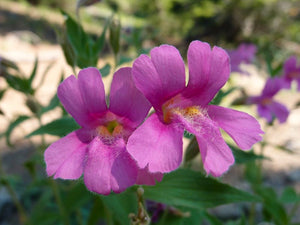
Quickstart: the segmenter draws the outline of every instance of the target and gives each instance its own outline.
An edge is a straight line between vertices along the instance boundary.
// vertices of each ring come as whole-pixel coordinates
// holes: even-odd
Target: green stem
[[[12,199],[12,200],[16,207],[19,213],[19,217],[21,224],[29,224],[28,221],[29,221],[27,216],[25,210],[22,205],[18,198],[16,193],[13,188],[10,184],[9,182],[4,180],[3,183],[3,184],[7,190]],[[6,175],[2,168],[2,160],[0,155],[0,177],[3,177],[5,180]]]
[[[255,225],[256,208],[256,203],[251,203],[251,206],[249,216],[249,225]]]
[[[63,204],[61,198],[59,191],[58,185],[57,185],[56,181],[51,178],[49,178],[50,183],[52,190],[54,194],[55,200],[58,206],[61,217],[62,218],[65,225],[70,225],[70,222],[68,216],[66,212]]]

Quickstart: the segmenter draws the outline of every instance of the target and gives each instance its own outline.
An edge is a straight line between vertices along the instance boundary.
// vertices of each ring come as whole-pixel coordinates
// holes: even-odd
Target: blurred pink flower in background
[[[284,66],[284,73],[282,77],[281,78],[282,83],[281,84],[282,88],[289,89],[291,88],[291,84],[294,79],[297,83],[298,85],[298,89],[300,92],[300,64],[297,68],[297,60],[296,56],[291,56],[285,61]]]
[[[255,45],[253,44],[251,44],[241,43],[236,50],[227,50],[228,54],[229,54],[231,67],[231,72],[238,72],[247,75],[249,75],[250,74],[243,70],[240,67],[242,63],[247,64],[249,64],[253,62],[257,49]]]
[[[221,135],[220,127],[230,135],[240,148],[246,150],[251,148],[253,144],[261,140],[262,131],[259,124],[255,118],[243,112],[209,104],[216,94],[229,78],[230,72],[229,58],[226,52],[217,46],[211,49],[209,44],[194,40],[190,45],[188,51],[189,83],[185,87],[185,65],[178,50],[174,47],[169,45],[162,45],[151,50],[151,58],[143,54],[134,61],[132,72],[135,85],[148,99],[156,111],[129,137],[127,147],[128,151],[138,163],[141,168],[148,167],[150,172],[169,172],[178,168],[182,160],[183,144],[182,140],[184,129],[196,136],[206,172],[215,176],[221,176],[235,162],[232,152]]]
[[[162,174],[149,174],[146,168],[142,170],[138,168],[136,163],[127,152],[126,145],[128,138],[135,129],[140,125],[147,115],[150,108],[150,104],[146,99],[136,88],[132,80],[131,68],[123,68],[117,71],[114,75],[111,87],[109,108],[106,103],[104,87],[100,72],[95,68],[88,68],[80,71],[77,79],[72,75],[62,82],[58,88],[58,97],[65,108],[82,128],[71,133],[50,145],[45,152],[45,158],[48,176],[54,175],[54,178],[71,179],[78,179],[84,173],[84,182],[88,189],[99,194],[110,194],[111,190],[117,193],[123,191],[128,187],[136,183],[145,184],[155,184],[155,180],[162,180]]]
[[[260,96],[253,96],[249,97],[248,102],[250,104],[257,104],[257,109],[259,116],[265,118],[269,123],[272,122],[273,118],[274,117],[278,118],[279,122],[283,123],[287,120],[289,113],[288,109],[282,104],[274,100],[274,96],[281,90],[282,86],[282,80],[279,78],[269,78],[266,82],[265,86]]]

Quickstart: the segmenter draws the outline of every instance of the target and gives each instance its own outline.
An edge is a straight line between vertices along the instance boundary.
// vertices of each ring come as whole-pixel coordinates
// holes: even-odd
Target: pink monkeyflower
[[[138,163],[141,168],[148,167],[150,172],[169,172],[178,168],[182,160],[182,140],[184,129],[196,136],[206,172],[215,176],[221,176],[235,162],[231,150],[225,142],[221,135],[220,128],[226,131],[233,139],[241,149],[250,149],[254,143],[260,141],[262,132],[256,119],[246,113],[214,105],[208,105],[216,94],[229,78],[230,71],[229,58],[226,52],[218,47],[210,48],[209,44],[194,40],[190,45],[188,51],[189,83],[185,86],[185,65],[178,50],[174,47],[169,45],[162,45],[151,50],[151,58],[146,55],[142,55],[134,61],[132,72],[134,81],[138,89],[143,93],[153,106],[156,112],[149,117],[129,138],[127,146],[128,151]]]
[[[126,146],[127,141],[132,132],[140,125],[147,115],[150,108],[150,104],[146,99],[136,88],[132,80],[131,68],[123,68],[117,71],[114,75],[111,87],[109,108],[106,103],[104,87],[100,72],[95,68],[88,68],[80,71],[77,79],[73,75],[69,77],[60,84],[58,88],[58,96],[64,107],[82,128],[73,132],[50,145],[45,152],[46,169],[48,176],[54,175],[54,178],[71,179],[78,179],[84,173],[84,183],[90,191],[105,195],[110,194],[111,190],[117,193],[124,191],[126,188],[136,183],[155,184],[155,179],[162,180],[162,174],[149,174],[147,168],[140,170],[135,162],[127,151]]]
[[[282,88],[289,89],[291,88],[291,84],[294,79],[297,83],[298,85],[298,89],[300,92],[300,64],[297,68],[297,58],[294,56],[292,56],[286,60],[284,64],[284,73],[281,79],[282,79]]]
[[[260,116],[266,119],[269,123],[273,121],[273,117],[277,117],[280,123],[284,123],[287,119],[289,112],[287,108],[282,104],[274,100],[273,98],[280,90],[282,86],[282,82],[281,79],[277,78],[269,78],[266,83],[264,88],[260,96],[255,96],[249,97],[248,102],[250,104],[257,104],[257,109],[259,116]]]
[[[255,45],[253,44],[247,44],[243,43],[239,45],[239,47],[235,50],[229,50],[227,51],[230,57],[231,71],[234,72],[238,72],[246,75],[250,75],[249,74],[241,69],[240,66],[242,63],[247,64],[249,64],[254,60],[257,49]]]

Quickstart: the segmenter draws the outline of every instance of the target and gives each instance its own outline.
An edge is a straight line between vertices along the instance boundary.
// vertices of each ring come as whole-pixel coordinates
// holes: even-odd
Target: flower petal
[[[198,142],[202,160],[203,162],[204,168],[207,174],[211,174],[215,177],[218,177],[225,173],[234,162],[234,158],[231,150],[225,142],[218,128],[213,126],[212,126],[209,132],[201,133],[201,135],[195,134]]]
[[[287,75],[295,70],[296,70],[297,66],[297,58],[296,56],[292,56],[290,57],[286,60],[284,64],[284,68],[285,76],[287,76]]]
[[[79,88],[81,93],[82,98],[88,111],[91,116],[104,113],[107,109],[104,86],[101,75],[98,69],[96,68],[91,67],[82,70],[79,72],[78,77]]]
[[[122,68],[117,71],[114,75],[113,80],[111,85],[110,98],[110,103],[109,107],[110,111],[122,117],[129,119],[132,123],[132,127],[137,127],[146,117],[151,106],[147,99],[143,96],[141,92],[136,88],[132,79],[131,68]]]
[[[230,74],[230,70],[229,57],[227,53],[223,49],[215,46],[211,51],[209,44],[203,42],[197,41],[193,41],[190,45],[188,51],[189,79],[189,83],[183,95],[187,98],[191,98],[196,105],[206,106],[210,102],[221,87],[225,84],[228,79]]]
[[[120,139],[116,140],[114,144],[110,145],[105,144],[96,136],[89,146],[87,159],[86,164],[84,170],[84,181],[86,185],[89,190],[97,193],[106,195],[110,194],[111,190],[117,193],[121,192],[135,183],[137,177],[138,169],[134,160],[130,156],[126,150],[124,140]]]
[[[274,101],[269,105],[268,106],[268,107],[272,113],[273,114],[277,117],[280,123],[282,123],[286,122],[287,118],[288,118],[289,112],[287,108],[282,104],[278,102]]]
[[[277,78],[269,78],[266,82],[265,86],[262,92],[262,96],[265,97],[272,97],[277,93],[279,92],[282,87],[282,83],[281,79]]]
[[[153,173],[158,172],[169,172],[173,170],[178,168],[182,160],[182,152],[183,144],[182,142],[183,128],[177,127],[176,124],[163,124],[158,118],[157,114],[152,114],[140,127],[135,130],[128,140],[127,147],[128,151],[133,157],[137,161],[139,168],[144,168],[148,166],[149,172]]]
[[[46,165],[46,169],[48,176],[54,175],[54,178],[71,179],[78,179],[82,175],[85,157],[86,155],[87,143],[85,142],[86,138],[82,137],[81,133],[82,129],[80,129],[69,134],[65,137],[51,144],[46,150],[44,154]],[[84,141],[81,139],[85,139]]]
[[[258,104],[257,107],[257,111],[259,116],[266,119],[268,123],[272,122],[273,117],[272,115],[272,111],[271,113],[270,108],[260,104]]]
[[[147,167],[143,169],[139,169],[138,175],[137,179],[136,184],[141,185],[155,185],[157,180],[158,183],[159,182],[162,180],[163,176],[163,174],[161,173],[150,173]]]
[[[67,112],[69,112],[79,125],[83,127],[96,127],[95,123],[98,120],[95,120],[95,116],[104,112],[107,107],[105,101],[105,96],[103,84],[99,71],[95,68],[88,68],[80,71],[78,81],[73,75],[64,80],[59,86],[57,94],[60,100]]]
[[[208,114],[211,119],[217,123],[219,127],[226,131],[241,149],[246,150],[250,149],[254,143],[262,140],[261,134],[265,133],[262,131],[258,122],[255,118],[246,113],[231,109],[213,105],[208,105]]]
[[[168,99],[174,96],[185,88],[185,68],[183,60],[179,52],[175,47],[168,45],[162,45],[159,47],[157,47],[151,50],[151,60],[147,55],[142,55],[134,61],[132,70],[133,78],[137,88],[142,92],[151,103],[156,110],[159,111],[162,104]]]

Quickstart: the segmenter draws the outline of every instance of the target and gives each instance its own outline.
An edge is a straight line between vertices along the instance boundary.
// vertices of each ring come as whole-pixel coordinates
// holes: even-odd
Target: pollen
[[[261,102],[261,104],[265,106],[271,104],[272,103],[272,99],[270,98],[264,98]]]
[[[109,122],[104,125],[99,126],[96,130],[97,130],[98,135],[105,137],[112,136],[120,135],[121,134],[123,130],[123,126],[120,124],[115,120]]]

